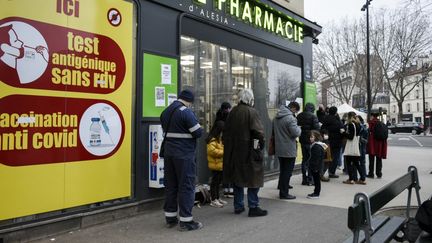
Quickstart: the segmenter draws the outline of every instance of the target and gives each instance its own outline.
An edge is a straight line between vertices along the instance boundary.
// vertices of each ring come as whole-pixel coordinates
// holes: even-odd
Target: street
[[[424,147],[432,147],[432,136],[424,136],[423,133],[419,135],[413,135],[409,133],[398,133],[396,134],[389,134],[388,143],[389,146],[403,146]]]

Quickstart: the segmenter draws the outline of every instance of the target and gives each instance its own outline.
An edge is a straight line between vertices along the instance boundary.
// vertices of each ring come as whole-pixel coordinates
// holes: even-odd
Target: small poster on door
[[[171,65],[167,64],[161,64],[161,84],[171,84]]]
[[[163,87],[155,87],[155,106],[158,107],[165,107],[165,88]]]

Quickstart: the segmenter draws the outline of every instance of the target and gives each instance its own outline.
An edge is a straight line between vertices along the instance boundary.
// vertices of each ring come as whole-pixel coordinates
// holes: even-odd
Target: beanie
[[[336,115],[337,111],[337,107],[333,106],[329,108],[329,114],[332,115]]]
[[[186,89],[186,90],[181,91],[181,92],[178,98],[188,102],[193,103],[194,101],[194,93],[193,95],[192,91]]]
[[[231,104],[228,102],[223,102],[221,105],[221,109],[223,110],[227,110],[231,108]]]

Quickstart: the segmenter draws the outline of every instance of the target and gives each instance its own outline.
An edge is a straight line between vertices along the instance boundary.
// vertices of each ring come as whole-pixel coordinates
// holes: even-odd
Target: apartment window
[[[411,112],[411,105],[409,104],[406,105],[407,112]]]
[[[419,90],[416,90],[415,93],[415,98],[418,99],[419,97]]]
[[[392,108],[393,112],[392,110],[392,113],[396,113],[396,105],[393,105]]]
[[[420,110],[420,104],[418,103],[416,104],[417,110],[418,113]]]
[[[429,103],[427,102],[425,102],[425,109],[426,111],[429,110]]]

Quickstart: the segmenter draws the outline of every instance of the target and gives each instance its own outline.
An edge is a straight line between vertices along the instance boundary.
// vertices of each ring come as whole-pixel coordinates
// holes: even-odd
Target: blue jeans
[[[238,186],[234,184],[233,186],[234,194],[234,208],[235,210],[239,209],[244,208],[244,188],[242,187],[238,187]],[[247,191],[248,208],[255,208],[259,206],[259,201],[258,194],[259,188],[248,188]]]

